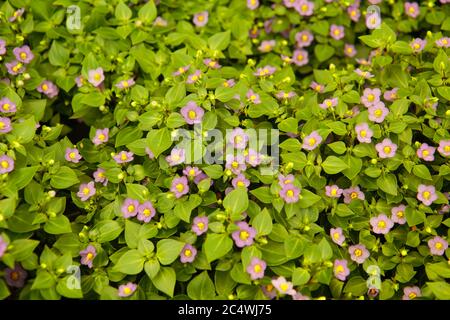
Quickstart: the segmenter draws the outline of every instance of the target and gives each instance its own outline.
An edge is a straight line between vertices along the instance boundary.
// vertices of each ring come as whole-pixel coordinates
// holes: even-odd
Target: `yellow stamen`
[[[180,183],[175,186],[175,187],[178,192],[182,192],[184,189],[184,185],[181,183]]]
[[[366,130],[364,130],[360,131],[361,138],[362,137],[366,137],[367,133]]]
[[[258,264],[257,263],[254,267],[254,271],[257,273],[261,272],[262,270],[261,266]]]
[[[132,290],[128,287],[125,287],[123,290],[123,292],[126,296],[127,295],[131,294]]]
[[[294,195],[294,194],[293,190],[288,190],[286,193],[287,196],[289,197],[293,197]]]
[[[431,194],[429,191],[425,191],[423,194],[423,197],[428,200],[430,198]]]
[[[188,112],[188,118],[192,120],[196,118],[196,116],[197,116],[195,111],[191,110]]]
[[[380,228],[383,229],[387,226],[386,225],[385,221],[381,220],[382,221],[379,221],[377,225],[379,229]]]
[[[48,85],[47,84],[43,84],[41,87],[44,92],[48,90]]]
[[[352,192],[350,196],[352,200],[353,199],[354,199],[358,197],[358,194],[356,192]]]
[[[369,94],[367,99],[368,99],[369,102],[373,102],[375,100],[375,96],[373,94]]]
[[[383,149],[384,153],[389,154],[391,151],[391,147],[387,146],[386,145]]]
[[[5,161],[1,161],[1,167],[5,169],[9,167],[9,163],[8,162],[4,160]]]
[[[184,253],[184,254],[186,257],[190,257],[192,255],[192,251],[190,249],[186,249]]]
[[[361,249],[357,249],[354,251],[354,255],[357,257],[360,257],[362,254],[362,250]]]
[[[337,265],[335,269],[336,273],[343,273],[345,271],[343,266],[341,265]]]
[[[23,60],[25,60],[27,58],[27,54],[25,52],[21,52],[20,54],[20,58]]]
[[[98,139],[102,141],[104,141],[106,137],[104,134],[99,134]]]
[[[310,138],[308,141],[309,146],[312,146],[316,143],[316,139],[314,138]]]
[[[133,205],[129,205],[127,208],[128,212],[130,212],[130,213],[134,211],[135,211],[135,206]]]
[[[378,110],[375,110],[374,114],[377,118],[381,116],[383,112],[382,111],[381,109],[376,109]]]
[[[124,151],[121,155],[121,160],[123,161],[127,160],[127,156],[125,152]]]
[[[340,234],[337,232],[336,231],[333,235],[333,237],[336,241],[337,240],[340,238]]]
[[[234,168],[235,169],[239,167],[239,163],[237,161],[233,161],[231,165],[233,169]]]
[[[331,194],[332,195],[334,196],[337,195],[337,189],[333,188],[332,187]]]
[[[281,291],[285,292],[286,290],[287,292],[288,287],[289,287],[287,283],[282,283],[280,286]]]
[[[397,215],[398,218],[403,218],[404,216],[404,212],[402,211],[398,211],[396,215]]]
[[[197,225],[197,226],[199,230],[203,230],[205,226],[206,225],[202,222],[199,222]]]
[[[241,231],[239,236],[241,240],[247,240],[249,237],[250,236],[248,232],[246,231]]]
[[[76,155],[75,152],[70,152],[69,155],[70,160],[71,159],[75,159]]]
[[[92,260],[94,256],[90,251],[88,254],[87,252],[86,259],[87,260]]]
[[[407,296],[411,299],[413,299],[417,297],[417,295],[413,292],[412,292]]]

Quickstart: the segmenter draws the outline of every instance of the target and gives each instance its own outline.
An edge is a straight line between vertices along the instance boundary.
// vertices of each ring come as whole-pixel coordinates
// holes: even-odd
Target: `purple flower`
[[[102,129],[97,129],[95,135],[95,136],[92,141],[93,141],[94,145],[98,146],[99,145],[105,143],[109,140],[109,128],[106,128]]]
[[[261,289],[264,295],[269,299],[274,299],[277,295],[277,293],[275,288],[271,283],[263,286],[261,286]]]
[[[183,174],[190,178],[194,178],[203,172],[197,167],[194,167],[188,166],[183,170]]]
[[[155,158],[154,154],[153,153],[149,147],[146,147],[145,150],[146,153],[149,158],[150,160],[151,158],[151,160]]]
[[[118,296],[121,297],[128,297],[132,295],[136,290],[137,289],[137,285],[131,282],[129,282],[126,284],[120,285],[118,289]]]
[[[440,154],[445,157],[449,157],[450,155],[450,140],[441,140],[437,149]]]
[[[88,81],[95,87],[97,87],[101,85],[105,78],[104,76],[103,69],[100,67],[96,69],[92,69],[88,71]]]
[[[24,270],[20,264],[16,263],[14,267],[14,269],[8,268],[5,269],[5,279],[7,283],[10,287],[21,288],[24,286],[26,278],[27,278],[27,272]]]
[[[434,161],[434,154],[437,148],[429,146],[427,143],[423,143],[417,151],[416,153],[418,157],[426,161]]]
[[[360,17],[360,11],[358,7],[359,6],[354,5],[347,7],[347,13],[352,21],[357,22],[359,22],[358,21]]]
[[[232,131],[229,135],[228,141],[231,143],[234,148],[242,150],[246,148],[247,143],[249,139],[249,137],[244,131],[242,128],[236,128],[232,130]]]
[[[364,262],[370,255],[369,251],[366,249],[365,245],[361,244],[357,244],[359,245],[353,245],[349,247],[348,251],[351,256],[351,259],[357,263],[360,264],[364,263]]]
[[[265,53],[272,51],[276,44],[276,41],[274,40],[263,40],[258,48],[259,51]]]
[[[403,290],[404,295],[402,296],[402,300],[412,300],[416,298],[417,297],[421,297],[422,295],[420,288],[416,286],[412,286],[410,287],[405,287]]]
[[[346,56],[351,58],[355,56],[357,53],[355,46],[351,44],[345,44],[344,47],[344,53]]]
[[[155,214],[155,210],[151,201],[145,201],[145,202],[141,204],[138,206],[138,210],[137,219],[142,222],[147,223],[153,218]]]
[[[424,205],[429,206],[438,198],[437,196],[435,187],[432,185],[426,185],[420,184],[418,187],[417,199],[421,201]]]
[[[397,148],[398,148],[397,145],[387,138],[385,138],[382,142],[375,145],[375,147],[378,153],[378,156],[383,159],[387,158],[391,158],[395,156]]]
[[[197,27],[202,27],[206,25],[208,21],[209,15],[208,11],[205,11],[198,13],[194,15],[193,22]]]
[[[170,191],[172,191],[175,195],[176,198],[179,198],[188,193],[189,191],[188,181],[186,177],[185,176],[178,178],[174,178],[172,182]]]
[[[180,254],[180,261],[183,263],[191,263],[194,261],[197,254],[197,249],[191,245],[190,244],[186,244],[183,248]]]
[[[122,151],[112,157],[118,164],[126,163],[130,162],[134,160],[134,153],[132,152]]]
[[[416,18],[420,13],[420,9],[417,3],[415,3],[405,2],[404,5],[405,14],[409,16],[409,17]]]
[[[319,105],[320,108],[325,109],[331,108],[337,106],[338,102],[338,98],[334,98],[330,99],[326,99],[320,104]]]
[[[8,246],[8,243],[4,240],[2,236],[0,234],[0,258],[2,258],[2,257],[6,251]]]
[[[380,102],[381,91],[379,88],[369,89],[371,88],[367,88],[363,90],[363,95],[361,98],[361,102],[367,107],[375,106],[376,105]]]
[[[247,8],[251,10],[254,10],[258,8],[259,4],[259,0],[247,0]]]
[[[386,108],[383,102],[379,101],[379,102],[374,105],[373,105],[368,108],[369,115],[368,119],[372,121],[378,123],[382,123],[387,115],[389,114],[389,109]]]
[[[385,100],[389,101],[393,101],[398,98],[397,92],[398,90],[398,88],[394,88],[391,90],[389,90],[385,92],[383,96]]]
[[[340,246],[342,246],[345,240],[345,235],[344,237],[342,228],[338,227],[339,228],[331,228],[330,231],[330,236],[333,242]]]
[[[347,260],[344,259],[340,260],[336,259],[334,262],[333,271],[336,278],[342,281],[345,281],[347,277],[350,273],[350,271],[347,265],[348,264]]]
[[[301,16],[310,16],[313,14],[314,4],[315,3],[305,0],[301,0],[299,1],[298,1],[294,8]]]
[[[366,27],[369,29],[378,29],[381,24],[381,19],[380,15],[376,12],[369,14],[366,15]]]
[[[343,26],[339,26],[334,24],[332,24],[330,28],[330,35],[333,39],[338,40],[342,39],[345,35],[344,28]]]
[[[132,78],[129,79],[120,81],[120,82],[115,85],[117,88],[122,89],[126,89],[131,87],[135,84],[135,80]]]
[[[181,108],[180,112],[184,118],[187,124],[200,124],[202,121],[204,114],[204,110],[200,107],[193,101],[189,101],[185,107]]]
[[[422,51],[427,43],[427,41],[419,38],[415,38],[410,44],[411,47],[414,53],[418,53]]]
[[[240,173],[241,171],[245,171],[246,169],[245,159],[243,156],[239,155],[233,156],[232,154],[228,154],[226,157],[226,163],[225,167],[230,170],[236,175]]]
[[[205,179],[209,178],[208,177],[206,174],[201,171],[200,172],[194,179],[194,183],[197,184],[198,184]],[[213,181],[211,181],[211,186],[213,183]]]
[[[450,38],[448,37],[443,37],[435,41],[436,45],[439,47],[449,48],[450,46]],[[0,46],[1,48],[1,44]]]
[[[0,112],[5,113],[14,113],[17,111],[16,104],[12,102],[9,98],[5,97],[1,99],[0,100]]]
[[[282,91],[279,92],[274,95],[279,99],[281,100],[282,99],[290,99],[296,96],[296,93],[292,91],[288,92]]]
[[[318,133],[317,131],[313,131],[310,135],[306,136],[303,141],[302,148],[310,151],[315,149],[321,143],[323,139],[322,138]]]
[[[168,24],[167,20],[166,20],[163,18],[159,16],[154,20],[153,25],[159,27],[166,27]]]
[[[227,87],[231,88],[234,87],[235,83],[235,80],[233,79],[228,79],[230,80],[226,80],[223,84],[222,83],[223,87]]]
[[[174,148],[171,150],[171,154],[165,158],[167,162],[168,162],[170,166],[175,166],[184,162],[185,160],[185,150],[183,149]]]
[[[373,135],[373,132],[369,127],[367,123],[362,123],[355,126],[355,130],[357,134],[357,138],[360,143],[371,143],[371,139]]]
[[[74,148],[66,148],[65,155],[65,159],[70,162],[77,163],[82,159],[81,155],[79,153],[78,149]]]
[[[221,68],[221,65],[216,61],[209,58],[205,59],[204,58],[203,62],[206,66],[212,69],[217,69]]]
[[[276,68],[269,65],[266,66],[261,68],[257,68],[256,72],[253,74],[256,76],[262,77],[263,76],[269,76],[276,72]]]
[[[372,217],[370,220],[370,223],[372,227],[374,233],[379,234],[387,234],[394,225],[394,222],[388,218],[385,214],[381,214],[376,217]]]
[[[255,280],[263,278],[266,267],[266,262],[256,257],[253,257],[250,263],[247,267],[246,270],[247,272],[250,276],[252,280]]]
[[[331,185],[329,186],[325,186],[325,192],[328,197],[337,198],[338,198],[342,195],[343,191],[344,190],[340,188],[336,185]]]
[[[281,190],[279,192],[280,197],[287,203],[296,203],[299,199],[300,189],[292,184],[288,184],[283,186]]]
[[[272,285],[276,288],[279,293],[285,295],[283,294],[294,295],[296,294],[296,292],[293,288],[293,284],[292,283],[287,281],[284,277],[280,276],[276,279],[272,279]]]
[[[297,49],[299,50],[295,50],[293,54],[292,61],[298,66],[302,66],[308,64],[309,60],[307,51],[302,49]]]
[[[301,47],[306,47],[310,46],[314,38],[313,34],[308,30],[306,30],[296,33],[295,38],[296,42],[298,47],[303,48]]]
[[[86,265],[90,268],[94,267],[93,266],[93,261],[97,254],[96,248],[92,245],[88,245],[86,249],[81,251],[80,250],[81,262],[82,265]]]
[[[360,112],[359,108],[356,106],[355,106],[350,110],[346,111],[346,112],[344,116],[346,118],[352,118],[359,114]]]
[[[302,293],[297,292],[296,294],[292,295],[292,299],[295,300],[310,300],[310,297],[306,295],[300,294]]]
[[[19,8],[21,9],[18,9],[14,12],[12,16],[8,18],[9,23],[10,22],[14,22],[17,19],[22,16],[25,10],[24,8]]]
[[[16,75],[24,72],[25,70],[23,63],[16,60],[13,60],[13,61],[5,63],[5,65],[9,74],[14,75]]]
[[[352,200],[356,199],[365,200],[365,196],[363,192],[361,192],[359,186],[355,186],[357,187],[353,187],[346,189],[343,190],[344,199],[344,203],[349,204]]]
[[[99,168],[93,173],[94,181],[100,183],[101,183],[105,186],[107,185],[108,181],[108,180],[105,175],[105,170],[101,168]]]
[[[374,77],[374,75],[368,71],[364,71],[359,68],[355,69],[354,72],[358,74],[360,76],[366,79],[370,79],[370,78]]]
[[[248,151],[247,155],[245,156],[245,160],[250,166],[255,167],[261,164],[261,154],[256,151],[255,150],[250,148]]]
[[[301,1],[299,0],[283,0],[284,5],[288,8],[295,8],[298,4]]]
[[[246,95],[246,97],[251,103],[256,104],[260,104],[261,102],[259,94],[255,93],[252,89],[249,89]]]
[[[245,188],[246,190],[249,185],[250,185],[250,181],[241,173],[239,175],[232,180],[232,184],[234,188],[241,187]]]
[[[44,93],[47,97],[52,98],[58,95],[59,91],[58,87],[52,82],[48,80],[45,80],[38,86],[37,91],[41,93]]]
[[[406,219],[405,214],[406,206],[404,205],[398,205],[400,206],[393,207],[391,210],[391,219],[392,221],[401,225],[405,224],[406,223]]]
[[[90,198],[96,194],[96,189],[93,181],[91,181],[91,182],[83,184],[80,185],[77,195],[81,200],[82,201],[86,201]]]
[[[82,87],[86,82],[86,80],[82,77],[84,76],[80,75],[76,77],[75,80],[76,84],[78,88]]]
[[[193,219],[192,230],[198,236],[199,236],[207,232],[208,228],[208,217],[204,216],[198,216]]]
[[[13,49],[13,53],[18,61],[22,62],[26,64],[30,63],[33,60],[34,56],[34,55],[30,49],[30,47],[26,45],[25,45],[21,47],[17,47]]]
[[[256,236],[256,229],[253,229],[255,228],[249,226],[247,222],[243,221],[241,221],[236,223],[237,227],[238,225],[239,230],[235,231],[232,233],[232,237],[234,240],[237,247],[241,248],[243,247],[252,245],[254,241],[254,237]]]
[[[438,236],[435,236],[435,237],[429,240],[428,242],[428,246],[430,250],[431,255],[437,255],[441,256],[444,254],[448,247],[448,242],[442,238]]]
[[[2,155],[1,157],[0,155],[0,174],[3,174],[8,173],[14,170],[14,160],[10,157],[6,155]]]
[[[139,205],[139,201],[131,198],[126,198],[121,207],[121,212],[124,218],[130,218],[136,216],[138,212]]]
[[[314,90],[319,93],[323,93],[325,88],[324,85],[319,84],[314,81],[312,81],[310,87]]]
[[[295,178],[294,175],[290,174],[286,176],[284,176],[280,174],[278,177],[279,182],[278,183],[281,188],[283,188],[287,185],[289,185],[293,184]]]
[[[178,70],[173,73],[173,76],[177,76],[183,74],[190,69],[190,65],[186,65],[188,66],[185,66],[178,68]]]
[[[199,69],[195,70],[193,74],[189,75],[186,81],[187,84],[192,84],[198,81],[202,76],[201,70],[197,70]]]

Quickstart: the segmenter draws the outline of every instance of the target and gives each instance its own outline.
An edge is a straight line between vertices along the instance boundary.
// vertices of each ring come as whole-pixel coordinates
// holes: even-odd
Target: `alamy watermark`
[[[69,31],[76,31],[81,30],[81,11],[79,6],[75,5],[72,5],[67,8],[66,13],[67,13],[66,26]]]

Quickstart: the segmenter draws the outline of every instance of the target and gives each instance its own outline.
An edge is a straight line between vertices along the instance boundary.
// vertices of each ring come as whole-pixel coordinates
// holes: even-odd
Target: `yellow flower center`
[[[41,87],[44,92],[48,90],[48,85],[47,84],[43,84],[42,87]]]
[[[369,94],[368,96],[368,100],[369,102],[373,102],[375,100],[375,96],[373,94]]]
[[[335,33],[333,34],[337,36],[340,35],[340,30],[339,29],[335,29],[333,33]]]
[[[134,211],[135,210],[135,206],[133,205],[129,205],[127,208],[128,212],[130,212],[130,213]]]
[[[315,90],[319,92],[319,91],[323,90],[322,89],[321,85],[317,85],[315,89]]]
[[[443,246],[441,242],[436,242],[435,247],[435,248],[439,250],[442,249]]]
[[[420,48],[420,44],[418,43],[416,43],[413,45],[415,49],[419,49]]]
[[[332,104],[333,103],[329,100],[326,100],[325,103],[329,108]]]
[[[18,72],[23,65],[21,64],[23,63],[19,63],[17,64],[12,68],[14,72]]]
[[[360,131],[361,138],[362,137],[366,137],[367,133],[366,130],[364,130]]]
[[[410,13],[414,13],[415,12],[415,8],[414,7],[410,7],[409,10]]]
[[[289,93],[286,92],[283,94],[284,98],[288,98],[289,97]]]
[[[450,145],[448,145],[444,147],[444,151],[446,152],[450,152]]]
[[[5,169],[9,167],[9,163],[6,161],[4,160],[0,162],[1,166],[1,167]]]
[[[128,287],[125,287],[123,290],[124,294],[128,295],[131,294],[132,290]]]
[[[350,17],[355,17],[357,13],[356,14],[356,10],[352,10],[350,14],[352,16]]]
[[[125,89],[126,88],[129,86],[127,81],[122,81],[122,85]]]
[[[387,146],[386,145],[383,149],[384,153],[389,154],[391,151],[391,147]]]
[[[90,189],[86,187],[84,188],[83,189],[83,193],[84,195],[88,195],[90,191]]]
[[[413,292],[412,292],[407,296],[411,299],[413,299],[417,297],[417,295]]]
[[[184,68],[181,67],[178,69],[179,73],[184,73],[185,72]]]
[[[343,273],[344,271],[344,267],[342,265],[338,265],[335,270],[336,270],[336,273]]]
[[[205,226],[206,225],[202,222],[199,222],[197,225],[197,226],[199,230],[203,230]]]
[[[287,196],[289,197],[293,197],[294,195],[294,194],[293,190],[288,190],[286,193]]]
[[[243,140],[242,136],[238,135],[236,137],[235,135],[234,142],[237,144],[243,141]]]
[[[448,44],[448,40],[447,39],[443,39],[442,42],[445,46],[446,45]]]
[[[195,170],[194,169],[190,169],[188,173],[189,173],[190,176],[194,176],[195,174]]]
[[[251,95],[250,98],[251,101],[254,101],[256,99],[256,95]]]
[[[362,254],[362,250],[361,249],[357,249],[354,251],[354,255],[357,257],[360,257]]]
[[[204,22],[204,16],[203,15],[199,15],[198,17],[198,21],[202,22],[203,20]]]
[[[271,48],[272,48],[270,44],[266,44],[264,47],[264,50],[267,51],[271,50]]]
[[[196,118],[196,112],[192,110],[191,109],[188,113],[188,118],[192,120]]]
[[[175,188],[177,188],[175,189],[179,192],[182,192],[184,189],[184,185],[182,183],[178,183]]]
[[[238,181],[237,184],[237,186],[242,187],[246,186],[245,185],[243,181]]]
[[[337,195],[337,189],[333,188],[332,187],[331,194],[332,195],[334,196]]]
[[[143,210],[143,214],[148,217],[151,213],[151,211],[147,208]]]
[[[250,237],[248,236],[250,236],[248,232],[246,231],[241,231],[239,237],[241,238],[239,239],[246,240]]]
[[[211,67],[214,67],[216,64],[216,62],[214,61],[210,61],[208,65]]]
[[[76,155],[75,152],[70,152],[69,155],[70,160],[71,159],[75,159]]]
[[[358,194],[356,192],[352,192],[350,196],[353,200],[354,199],[358,197]]]
[[[6,111],[9,111],[10,109],[10,104],[6,103],[3,105],[3,109]]]
[[[308,36],[305,34],[303,35],[302,36],[302,40],[306,42],[308,40]]]
[[[229,87],[229,85],[227,81],[226,80],[223,84],[224,87]]]
[[[86,256],[86,260],[92,260],[94,256],[93,255],[90,251]]]
[[[257,273],[261,272],[262,270],[261,266],[258,264],[257,263],[254,267],[254,271]]]
[[[94,80],[96,81],[100,81],[101,79],[101,75],[98,73],[97,72],[94,76]]]
[[[25,52],[21,52],[20,54],[20,58],[24,60],[25,59],[27,58],[27,54]]]
[[[19,278],[19,273],[15,271],[13,271],[10,276],[10,277],[13,281],[17,281]]]
[[[284,181],[284,184],[288,184],[292,183],[292,180],[288,179]]]
[[[374,114],[377,118],[381,116],[383,112],[382,111],[381,109],[376,109],[378,110],[375,110]]]
[[[423,197],[428,200],[430,198],[431,194],[429,191],[425,191],[423,194]]]
[[[298,54],[296,57],[297,61],[302,61],[304,57],[303,56],[302,54]]]
[[[336,241],[337,240],[340,238],[340,234],[337,232],[336,231],[333,235],[333,237]]]
[[[370,21],[373,26],[376,22],[376,18],[374,17],[372,17]]]
[[[404,212],[402,211],[398,211],[396,215],[397,215],[398,218],[403,218],[404,216]]]
[[[102,141],[104,141],[106,137],[104,134],[99,134],[98,139]]]
[[[286,291],[287,291],[289,287],[287,283],[282,283],[280,286],[281,291],[285,292]]]
[[[304,4],[303,4],[301,8],[302,11],[305,12],[308,10],[308,5]]]
[[[378,222],[377,226],[382,229],[383,229],[387,226],[386,225],[385,221],[382,220]]]
[[[429,151],[428,150],[424,150],[422,153],[422,156],[425,157],[429,155]]]
[[[309,146],[312,146],[316,143],[316,139],[314,138],[310,138],[308,141]]]
[[[239,167],[239,163],[237,161],[233,161],[231,165],[234,169],[238,168]]]
[[[5,128],[5,123],[1,121],[0,122],[0,130]]]
[[[191,78],[193,81],[197,81],[199,77],[195,74],[191,76]]]
[[[184,254],[186,257],[190,257],[192,255],[192,251],[190,249],[186,249],[184,253]]]

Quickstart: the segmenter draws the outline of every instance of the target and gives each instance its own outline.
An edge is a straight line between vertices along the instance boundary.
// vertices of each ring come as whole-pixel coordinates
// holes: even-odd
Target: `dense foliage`
[[[27,299],[89,298],[93,299],[450,299],[449,199],[450,157],[450,50],[450,7],[447,0],[416,2],[393,1],[221,0],[147,0],[6,0],[0,7],[0,298]],[[204,154],[214,154],[215,162],[205,160]]]

